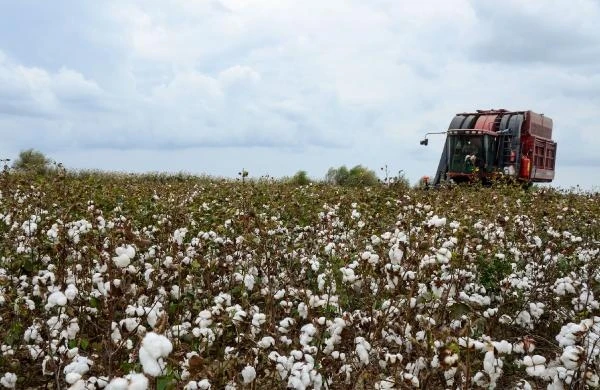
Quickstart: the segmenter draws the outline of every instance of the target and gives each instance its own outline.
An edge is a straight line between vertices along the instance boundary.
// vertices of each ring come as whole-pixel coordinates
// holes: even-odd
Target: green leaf
[[[158,377],[156,380],[156,389],[159,390],[170,390],[175,388],[176,384],[175,380],[174,379],[171,375],[167,375],[167,376]]]

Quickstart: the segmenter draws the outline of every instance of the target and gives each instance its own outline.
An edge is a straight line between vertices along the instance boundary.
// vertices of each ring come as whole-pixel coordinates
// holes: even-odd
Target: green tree
[[[44,154],[36,150],[32,149],[26,149],[28,150],[21,151],[18,158],[14,162],[12,166],[15,170],[19,171],[30,172],[34,172],[40,174],[47,173],[50,167],[51,160],[47,158]]]
[[[299,170],[289,181],[290,183],[296,185],[307,185],[311,183],[311,179],[308,176],[307,172],[303,170]]]
[[[325,181],[330,184],[345,186],[353,186],[357,187],[364,186],[371,186],[376,185],[380,182],[375,172],[361,165],[357,165],[349,170],[345,165],[338,168],[330,168],[325,177]]]

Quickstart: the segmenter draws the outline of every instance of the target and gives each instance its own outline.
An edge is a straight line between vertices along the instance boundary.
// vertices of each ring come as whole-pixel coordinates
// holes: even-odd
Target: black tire
[[[513,115],[511,114],[506,114],[504,115],[503,115],[500,122],[500,126],[498,130],[501,131],[506,130],[508,127],[509,121]]]
[[[474,125],[478,116],[478,115],[470,115],[466,117],[462,124],[460,128],[463,129],[472,129]]]
[[[523,121],[523,114],[517,114],[512,116],[508,122],[508,127],[511,131],[511,134],[514,140],[520,138],[520,132]]]
[[[456,115],[451,122],[448,128],[448,130],[455,129],[460,129],[462,124],[466,117],[463,115]]]
[[[520,144],[521,128],[524,118],[524,114],[516,114],[511,117],[508,124],[512,137],[512,147],[516,154],[515,161],[514,165],[515,165],[516,174],[518,177],[520,170],[520,163],[521,155]]]

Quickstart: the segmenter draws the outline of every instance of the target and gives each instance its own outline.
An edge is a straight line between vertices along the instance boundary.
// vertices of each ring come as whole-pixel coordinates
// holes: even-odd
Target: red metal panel
[[[552,138],[552,134],[553,122],[551,118],[544,116],[546,115],[539,114],[529,111],[527,116],[527,120],[523,130],[527,131],[530,134],[537,137],[543,138],[548,140]]]
[[[496,114],[492,114],[488,115],[481,115],[477,120],[475,124],[474,129],[479,129],[491,131],[493,130],[494,123],[495,119],[499,116]]]
[[[555,171],[553,170],[548,170],[542,169],[535,167],[532,168],[532,173],[531,178],[533,182],[549,182],[553,180],[554,179]]]

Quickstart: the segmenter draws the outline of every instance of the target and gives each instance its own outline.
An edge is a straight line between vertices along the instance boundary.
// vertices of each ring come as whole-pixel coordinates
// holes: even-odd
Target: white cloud
[[[70,110],[79,110],[89,108],[97,108],[98,99],[102,98],[103,90],[94,82],[85,78],[81,73],[67,68],[62,68],[57,72],[51,72],[38,67],[30,67],[17,64],[0,51],[0,112],[10,115],[23,115],[59,117],[64,115]],[[72,106],[77,103],[77,108]]]
[[[226,87],[231,86],[237,84],[244,84],[248,83],[253,84],[260,82],[260,74],[250,67],[237,65],[226,69],[220,72],[218,77],[223,86]]]

